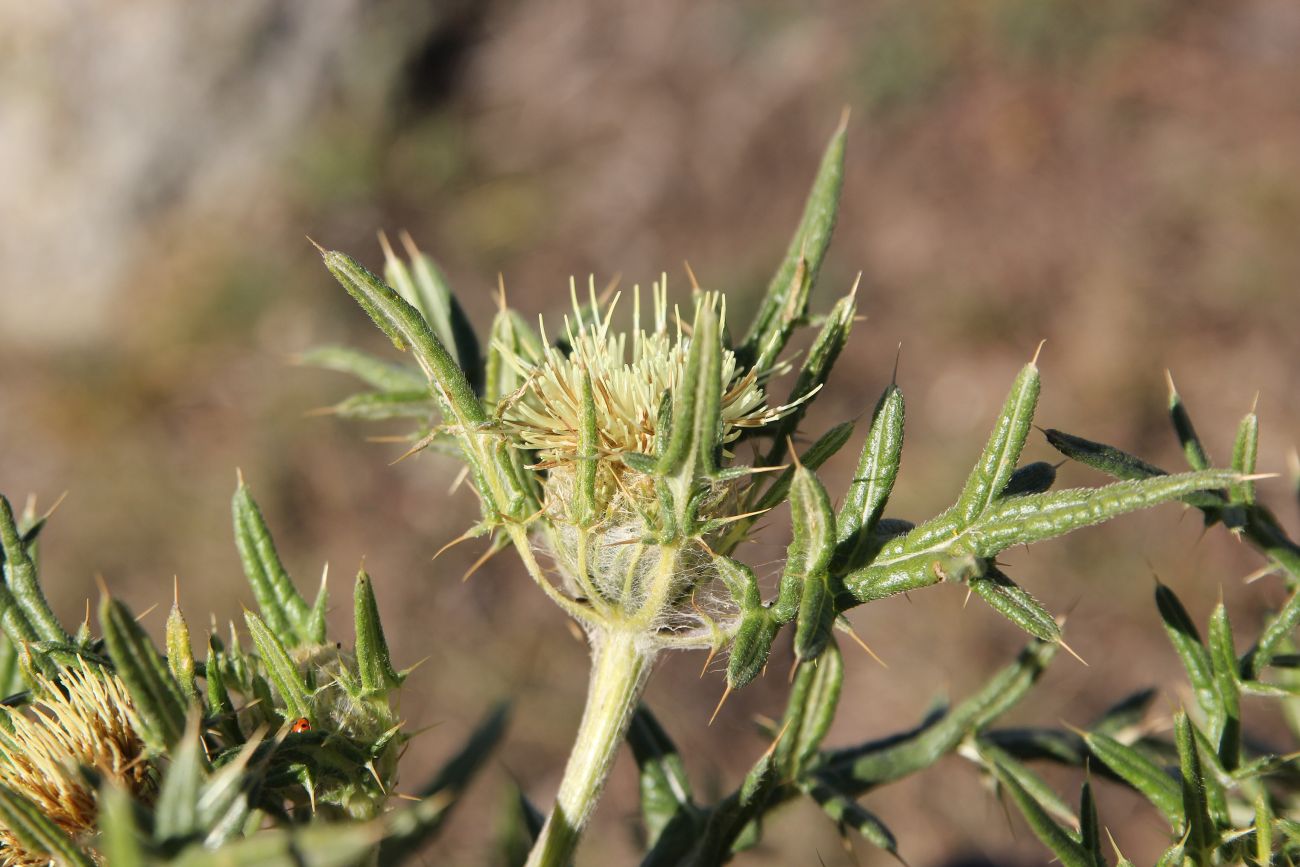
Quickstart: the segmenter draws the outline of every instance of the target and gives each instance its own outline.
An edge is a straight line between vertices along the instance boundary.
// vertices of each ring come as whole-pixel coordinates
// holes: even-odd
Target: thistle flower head
[[[498,404],[497,415],[518,446],[537,454],[535,468],[549,471],[548,492],[553,496],[572,476],[574,464],[584,457],[581,441],[584,378],[591,377],[597,435],[597,501],[607,506],[620,492],[641,492],[654,499],[644,480],[623,458],[629,454],[653,454],[662,421],[661,408],[685,375],[691,336],[680,310],[668,305],[665,281],[653,285],[651,311],[643,311],[639,288],[633,293],[633,323],[629,332],[610,328],[619,295],[602,310],[592,286],[585,311],[572,291],[573,317],[565,316],[562,346],[544,344],[540,357],[529,357],[510,347],[495,347],[521,378],[522,385]],[[792,406],[769,407],[764,390],[764,381],[755,370],[743,370],[732,350],[723,350],[721,368],[720,441],[724,446],[735,441],[745,429],[760,428],[782,417]],[[714,308],[725,325],[725,302],[718,293],[699,293],[695,303]]]
[[[81,770],[87,767],[141,799],[151,799],[155,787],[152,769],[144,759],[145,744],[138,731],[136,709],[124,684],[113,674],[83,663],[78,667],[64,669],[57,683],[38,675],[39,700],[26,711],[3,707],[4,720],[0,728],[0,784],[29,800],[74,840],[83,841],[95,833],[97,812],[96,788]],[[0,828],[0,864],[4,867],[34,867],[51,863],[49,854],[28,851],[7,829]]]

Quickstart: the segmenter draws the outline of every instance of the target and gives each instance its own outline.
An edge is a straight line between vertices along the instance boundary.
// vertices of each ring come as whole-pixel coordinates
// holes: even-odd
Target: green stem
[[[592,632],[592,664],[586,708],[564,773],[555,804],[527,861],[527,867],[569,867],[582,832],[597,803],[644,687],[655,653],[645,646],[643,637],[633,631],[611,630]]]

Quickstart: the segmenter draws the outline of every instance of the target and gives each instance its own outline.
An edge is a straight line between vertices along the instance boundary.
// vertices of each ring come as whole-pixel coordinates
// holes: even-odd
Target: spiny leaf
[[[1027,766],[999,747],[986,737],[982,737],[976,741],[976,752],[983,766],[992,771],[997,770],[1015,779],[1044,809],[1058,820],[1072,826],[1078,826],[1079,820],[1071,809],[1051,788],[1042,778]]]
[[[62,627],[50,609],[38,582],[35,565],[17,528],[9,501],[0,494],[0,542],[4,552],[3,571],[8,591],[36,635],[45,641],[69,642],[72,638]]]
[[[900,860],[895,836],[879,818],[848,796],[823,783],[814,781],[803,785],[804,792],[815,801],[831,819],[838,824],[856,831],[871,844],[887,852]]]
[[[1006,497],[1021,496],[1027,494],[1042,493],[1050,489],[1055,482],[1056,476],[1056,466],[1044,461],[1037,461],[1018,467],[1014,472],[999,496]]]
[[[784,459],[787,446],[787,438],[793,435],[811,403],[807,398],[824,385],[850,334],[856,311],[855,299],[856,285],[853,292],[838,301],[827,317],[822,329],[812,345],[791,390],[787,403],[796,405],[772,430],[773,443],[764,463],[770,466],[780,463]]]
[[[825,574],[834,550],[834,517],[826,491],[814,474],[805,468],[797,467],[789,493],[792,524],[792,540],[787,548],[786,561],[779,584],[777,600],[772,610],[774,618],[778,623],[788,622],[799,610],[801,597],[807,583]]]
[[[882,515],[899,472],[903,442],[905,409],[903,394],[896,384],[891,383],[880,397],[873,412],[872,421],[846,498],[836,517],[837,533],[836,572],[858,567],[871,535]]]
[[[104,595],[99,608],[99,619],[106,646],[120,677],[126,685],[139,712],[144,729],[142,735],[152,751],[161,752],[172,747],[183,734],[186,712],[186,699],[164,661],[123,603]]]
[[[251,636],[269,678],[284,705],[283,715],[285,719],[292,720],[305,716],[311,723],[316,723],[316,716],[311,700],[311,692],[303,676],[279,639],[255,613],[245,610],[244,617]]]
[[[1136,480],[1168,475],[1166,471],[1118,448],[1079,437],[1054,429],[1044,431],[1049,444],[1066,456],[1120,480]],[[1223,506],[1223,498],[1211,490],[1191,493],[1180,498],[1184,503],[1202,508],[1214,509]]]
[[[1238,680],[1238,664],[1231,627],[1224,604],[1220,603],[1211,616],[1209,631],[1209,654],[1220,711],[1216,719],[1221,721],[1217,729],[1217,755],[1220,762],[1227,771],[1235,770],[1240,762],[1242,729],[1241,724],[1240,691]]]
[[[162,840],[180,840],[202,831],[199,807],[199,798],[206,774],[200,744],[198,716],[191,714],[185,734],[172,754],[172,759],[163,777],[155,812],[155,836]]]
[[[345,346],[324,346],[311,349],[299,356],[299,363],[353,375],[374,388],[388,392],[423,391],[427,394],[427,384],[418,371],[403,365],[391,364],[366,353]]]
[[[245,573],[263,618],[278,635],[283,635],[293,647],[308,639],[303,633],[311,611],[292,582],[279,557],[272,536],[259,508],[241,477],[232,500],[232,513],[236,542]]]
[[[1200,707],[1208,717],[1223,720],[1223,711],[1209,654],[1202,642],[1199,633],[1186,610],[1174,592],[1166,586],[1158,583],[1155,595],[1157,606],[1166,632],[1184,666]]]
[[[1184,847],[1195,864],[1207,863],[1218,841],[1218,834],[1210,815],[1200,759],[1188,718],[1183,712],[1175,715],[1175,731],[1181,771],[1181,793],[1186,824],[1184,830],[1185,839]]]
[[[845,117],[830,140],[822,159],[801,219],[779,268],[772,277],[758,311],[737,353],[739,359],[747,368],[770,346],[775,345],[777,353],[788,338],[790,321],[802,318],[804,311],[801,303],[792,303],[791,293],[800,291],[800,284],[813,285],[829,245],[835,222],[843,179],[843,166],[847,121]],[[796,273],[801,266],[805,271],[804,280],[795,281]]]
[[[783,735],[777,745],[774,760],[787,778],[798,778],[813,760],[833,720],[837,708],[843,680],[843,661],[837,645],[832,639],[814,663],[804,663],[799,666],[791,691],[782,725]]]
[[[403,679],[393,668],[379,615],[371,579],[363,569],[358,571],[354,592],[355,653],[359,674],[363,688],[369,692],[380,692],[399,686]]]
[[[1108,735],[1096,732],[1088,732],[1083,735],[1091,753],[1108,768],[1138,791],[1160,811],[1173,828],[1178,829],[1182,824],[1184,813],[1178,782],[1142,752],[1119,742]]]
[[[825,756],[819,771],[845,792],[852,794],[902,778],[929,766],[954,749],[969,735],[980,730],[1016,704],[1036,681],[1056,651],[1056,644],[1034,641],[1027,646],[1013,663],[998,672],[979,690],[938,720],[906,736],[887,739],[881,742],[832,751]]]
[[[244,839],[233,841],[215,851],[200,845],[191,846],[168,862],[171,867],[353,867],[371,852],[384,832],[377,822],[316,822],[290,829],[280,828],[264,830]]]
[[[385,276],[405,297],[407,301],[422,311],[427,322],[444,346],[454,353],[472,388],[481,393],[483,372],[477,339],[465,313],[441,270],[431,258],[416,248],[409,236],[403,235],[410,261],[410,269],[385,245]]]
[[[143,865],[148,863],[140,834],[135,822],[133,802],[130,795],[120,787],[111,785],[103,787],[97,797],[99,812],[98,822],[100,835],[97,847],[106,864]]]
[[[730,689],[739,689],[745,686],[761,673],[767,662],[779,625],[772,616],[770,608],[760,608],[749,611],[743,616],[732,643],[727,673],[727,682]]]
[[[722,354],[717,315],[710,303],[702,302],[698,306],[693,326],[685,371],[675,391],[673,405],[672,430],[665,452],[659,461],[659,472],[664,475],[677,475],[687,468],[689,472],[707,476],[714,472],[714,456],[720,431],[719,420],[722,387],[721,376]]]
[[[1059,641],[1061,635],[1060,628],[1050,613],[1031,595],[1016,584],[999,569],[990,565],[983,574],[971,577],[968,583],[972,590],[1003,616],[1034,637],[1047,641]]]
[[[1031,429],[1040,389],[1040,380],[1037,366],[1031,361],[1019,372],[982,453],[967,481],[957,503],[957,510],[964,522],[971,523],[988,510],[1004,489],[1014,473],[1027,436]]]
[[[1016,778],[994,762],[991,768],[998,781],[1011,797],[1034,833],[1044,845],[1048,847],[1064,867],[1096,867],[1086,848],[1075,840],[1072,835],[1054,821],[1039,802],[1026,790]]]
[[[647,848],[652,848],[670,823],[681,822],[692,824],[697,810],[692,798],[691,789],[680,754],[670,738],[647,708],[643,704],[636,711],[629,726],[627,737],[639,770],[641,813],[647,835]]]
[[[1171,420],[1189,466],[1194,470],[1202,470],[1210,468],[1212,464],[1200,439],[1197,434],[1184,404],[1173,383],[1172,378],[1169,378],[1169,411]]]
[[[190,701],[195,701],[199,695],[195,675],[195,663],[188,626],[178,604],[174,603],[167,619],[165,633],[168,667],[184,695]]]
[[[871,565],[845,575],[844,586],[858,602],[866,602],[937,583],[947,576],[956,577],[949,568],[976,559],[990,559],[1011,546],[1042,541],[1131,512],[1177,498],[1193,491],[1222,486],[1236,476],[1228,471],[1207,471],[1113,483],[1099,488],[1071,489],[999,500],[973,525],[966,526],[954,508],[884,546]]]
[[[1234,444],[1232,469],[1242,475],[1251,475],[1255,473],[1258,448],[1259,425],[1256,413],[1252,410],[1241,421]],[[1233,503],[1246,505],[1255,503],[1255,487],[1253,481],[1241,481],[1232,485],[1229,490],[1229,498]]]
[[[427,388],[398,391],[370,392],[353,395],[333,405],[329,411],[342,418],[366,421],[383,421],[393,419],[408,418],[426,420],[435,416],[437,408]]]

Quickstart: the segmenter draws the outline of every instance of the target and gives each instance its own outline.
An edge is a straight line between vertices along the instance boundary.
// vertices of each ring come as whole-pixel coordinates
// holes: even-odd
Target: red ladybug
[[[309,721],[305,716],[297,720],[291,725],[291,733],[303,733],[308,731],[312,727]]]

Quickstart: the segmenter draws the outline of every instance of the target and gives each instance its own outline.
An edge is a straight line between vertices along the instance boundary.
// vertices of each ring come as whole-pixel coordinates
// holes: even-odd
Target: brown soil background
[[[60,614],[78,621],[97,572],[136,609],[168,601],[174,573],[192,623],[210,609],[222,624],[249,602],[229,534],[228,500],[238,465],[266,510],[289,568],[304,587],[333,563],[336,629],[346,635],[348,578],[364,555],[398,662],[429,658],[412,678],[401,710],[416,729],[404,781],[413,789],[497,698],[516,702],[509,740],[424,863],[489,865],[514,780],[541,806],[548,805],[581,707],[585,651],[507,555],[463,585],[458,578],[480,552],[468,544],[429,561],[477,512],[469,493],[446,494],[456,468],[434,456],[389,467],[395,447],[364,442],[375,430],[306,414],[349,393],[337,376],[292,366],[295,351],[341,340],[384,351],[384,343],[320,266],[304,235],[378,265],[375,231],[406,228],[443,263],[476,322],[486,327],[498,272],[515,306],[532,315],[561,309],[569,275],[685,285],[684,259],[707,285],[753,299],[784,249],[822,146],[845,104],[853,109],[841,221],[814,305],[824,311],[862,270],[861,323],[805,430],[813,433],[871,409],[903,344],[899,380],[908,398],[908,444],[891,514],[923,518],[951,502],[1017,369],[1046,337],[1039,422],[1124,446],[1168,467],[1180,462],[1164,417],[1164,369],[1171,369],[1214,456],[1226,462],[1238,419],[1259,392],[1262,471],[1280,471],[1300,432],[1300,7],[1289,1],[1093,0],[880,0],[802,4],[698,2],[273,3],[221,12],[151,1],[76,14],[36,4],[3,12],[0,157],[10,178],[0,196],[0,488],[14,499],[70,492],[43,545],[45,580]],[[1060,658],[1011,723],[1079,723],[1138,686],[1166,683],[1158,717],[1187,697],[1151,602],[1153,572],[1172,585],[1201,622],[1222,591],[1242,636],[1282,594],[1275,579],[1241,587],[1260,558],[1174,506],[1010,555],[1010,573],[1069,620],[1069,642],[1091,665]],[[849,648],[844,702],[829,743],[860,741],[912,725],[940,692],[959,699],[1016,652],[1017,630],[955,588],[939,588],[855,611],[854,625],[890,664],[884,670]],[[864,801],[893,828],[911,865],[1038,864],[1048,859],[1018,818],[1008,819],[967,762],[954,758]],[[647,698],[682,748],[700,793],[729,789],[766,745],[750,720],[781,710],[785,677],[772,675],[733,698],[712,728],[705,725],[723,681],[693,656],[666,659]],[[849,854],[813,806],[783,810],[742,865],[887,863],[860,841]],[[622,758],[578,864],[633,864],[636,840],[634,768]],[[1165,841],[1158,818],[1119,788],[1101,785],[1102,818],[1130,859],[1150,864]],[[779,516],[747,556],[770,580],[787,539]],[[1264,497],[1294,526],[1295,500],[1284,480],[1263,483]],[[824,470],[829,489],[842,492],[855,457],[849,448]],[[1077,467],[1062,468],[1064,485],[1100,481]],[[1247,706],[1264,730],[1277,730],[1268,708]],[[1024,459],[1054,459],[1036,435]],[[1077,775],[1053,774],[1065,793],[1077,791]]]

